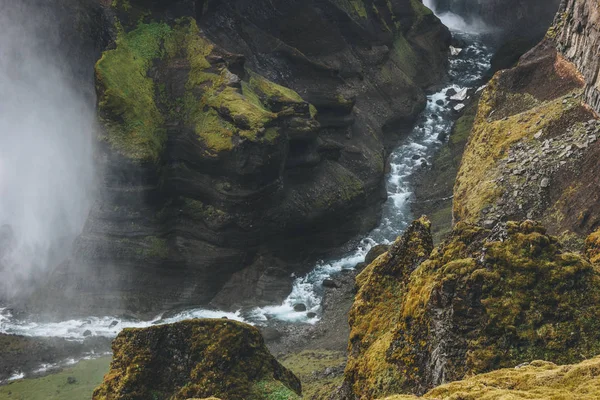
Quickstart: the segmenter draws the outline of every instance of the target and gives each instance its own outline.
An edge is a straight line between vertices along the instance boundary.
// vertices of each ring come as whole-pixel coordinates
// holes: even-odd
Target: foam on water
[[[200,309],[183,311],[165,318],[159,316],[149,321],[139,321],[108,316],[104,317],[91,317],[83,319],[75,319],[58,322],[41,322],[30,320],[14,320],[6,309],[0,309],[0,333],[13,334],[32,337],[59,337],[82,342],[85,338],[84,334],[88,331],[94,336],[106,337],[110,338],[115,337],[123,328],[143,328],[155,325],[166,324],[194,318],[221,318],[226,317],[233,320],[244,321],[239,312],[231,313],[213,310],[204,310]]]

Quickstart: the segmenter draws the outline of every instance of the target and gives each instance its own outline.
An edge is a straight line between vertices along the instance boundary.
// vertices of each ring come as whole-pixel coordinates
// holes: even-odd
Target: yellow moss
[[[590,400],[600,398],[600,356],[574,365],[568,365],[558,366],[552,363],[541,361],[535,361],[526,366],[519,368],[504,369],[481,375],[477,375],[467,379],[443,385],[432,390],[420,398],[435,400]],[[417,400],[416,396],[398,395],[385,398],[385,400]]]
[[[590,258],[591,262],[596,263],[600,263],[600,230],[598,230],[587,237],[585,245],[586,249],[586,255]]]
[[[113,343],[113,359],[109,373],[105,376],[103,384],[94,391],[93,400],[182,400],[212,396],[228,399],[271,400],[299,400],[300,382],[293,374],[278,363],[268,351],[258,330],[246,324],[224,320],[202,320],[196,319],[169,325],[156,326],[143,329],[124,329]]]
[[[440,339],[438,331],[432,331],[444,310],[453,310],[443,320],[446,328],[454,332],[467,324],[470,328],[463,341],[454,338],[453,355],[444,369],[445,378],[450,380],[542,358],[561,363],[572,362],[600,353],[600,323],[595,316],[600,312],[600,272],[580,255],[561,251],[556,238],[546,235],[544,228],[530,220],[522,223],[508,223],[504,240],[488,240],[490,232],[476,226],[459,223],[449,238],[429,255],[423,246],[412,244],[429,242],[409,232],[386,253],[378,258],[357,277],[358,292],[349,317],[351,331],[346,379],[360,400],[389,394],[417,390],[432,384],[427,379],[431,372],[427,363]]]

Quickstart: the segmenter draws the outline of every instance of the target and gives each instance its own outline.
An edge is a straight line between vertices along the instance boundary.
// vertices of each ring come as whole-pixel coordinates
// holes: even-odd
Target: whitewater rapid
[[[439,91],[428,96],[426,107],[414,129],[390,155],[390,171],[387,177],[388,200],[384,203],[381,224],[372,231],[351,251],[341,258],[319,261],[310,273],[296,279],[291,293],[282,304],[254,309],[249,311],[230,313],[214,310],[199,309],[183,311],[163,319],[160,315],[149,321],[142,321],[112,316],[83,318],[59,322],[41,322],[33,320],[14,318],[10,310],[0,307],[0,333],[37,337],[60,337],[81,342],[89,335],[113,338],[124,328],[141,328],[159,324],[165,324],[193,318],[226,318],[260,325],[271,319],[295,322],[314,323],[319,320],[323,290],[322,285],[323,281],[346,269],[353,269],[358,263],[363,262],[370,249],[377,244],[389,244],[399,236],[413,219],[410,208],[413,195],[411,180],[414,173],[432,158],[444,143],[456,118],[455,104],[448,101],[446,93],[450,89],[460,92],[466,88],[476,89],[490,66],[491,52],[476,34],[454,32],[456,36],[470,44],[450,59],[450,83]],[[294,307],[297,303],[306,305],[306,312],[295,312]],[[16,380],[21,375],[15,375]]]

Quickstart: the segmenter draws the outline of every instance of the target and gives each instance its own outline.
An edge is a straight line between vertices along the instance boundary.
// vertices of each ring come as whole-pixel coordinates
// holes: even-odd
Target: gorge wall
[[[279,302],[291,288],[290,273],[310,267],[313,260],[375,224],[384,195],[383,180],[387,148],[410,126],[426,102],[423,90],[445,78],[450,33],[420,1],[239,1],[138,1],[102,2],[105,32],[112,40],[95,67],[100,128],[97,160],[103,175],[98,197],[70,260],[55,271],[48,289],[38,292],[36,302],[63,311],[66,304],[85,312],[154,311],[186,304],[214,304],[226,308],[248,303],[258,305]]]
[[[594,55],[598,53],[597,36],[597,5],[586,2],[563,2],[553,25],[542,42],[523,57],[515,68],[497,73],[483,93],[455,185],[454,220],[477,222],[491,227],[499,220],[533,218],[542,221],[552,234],[561,235],[566,245],[580,247],[584,237],[595,230],[600,225],[597,158],[600,147],[598,140],[600,130],[597,113],[597,83],[598,63]],[[483,162],[487,166],[485,174],[481,174]]]

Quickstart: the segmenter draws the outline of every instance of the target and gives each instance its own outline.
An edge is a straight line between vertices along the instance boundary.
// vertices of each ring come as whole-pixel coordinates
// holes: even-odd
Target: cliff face
[[[222,307],[277,302],[288,293],[290,272],[311,265],[309,261],[376,223],[382,198],[385,150],[413,120],[426,102],[422,89],[444,78],[449,34],[436,17],[417,0],[376,1],[240,2],[209,1],[152,2],[148,1],[113,2],[104,10],[117,23],[111,31],[114,43],[96,65],[99,112],[103,126],[99,156],[105,174],[96,203],[70,262],[63,265],[54,275],[55,286],[74,289],[64,301],[83,309],[149,311],[183,304],[212,302]],[[88,293],[102,293],[91,304]]]
[[[597,322],[593,316],[600,310],[600,276],[596,267],[580,255],[562,251],[555,238],[547,235],[541,226],[531,221],[512,223],[492,231],[463,224],[457,226],[448,240],[432,251],[428,222],[422,219],[415,222],[385,255],[381,256],[357,277],[358,293],[349,317],[351,331],[343,397],[349,399],[372,399],[396,393],[423,393],[435,386],[467,376],[540,359],[563,363],[573,362],[596,355],[600,349]]]
[[[105,377],[103,384],[94,391],[93,400],[148,400],[207,398],[213,396],[226,400],[241,399],[255,400],[298,399],[301,392],[300,382],[293,374],[278,363],[268,351],[258,330],[245,324],[223,320],[193,320],[175,324],[142,329],[126,329],[113,342],[113,359],[110,370]]]
[[[566,58],[574,63],[583,75],[586,81],[585,100],[596,112],[600,112],[600,78],[598,73],[600,69],[600,9],[597,3],[579,0],[566,0],[561,3],[560,9],[550,33],[553,36],[559,50]]]

